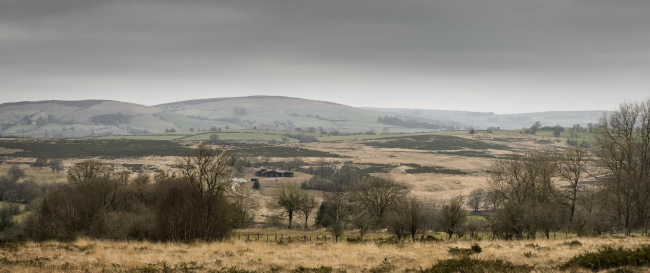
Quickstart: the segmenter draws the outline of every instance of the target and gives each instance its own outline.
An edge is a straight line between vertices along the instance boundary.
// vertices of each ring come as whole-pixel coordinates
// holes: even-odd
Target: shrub
[[[530,272],[535,268],[527,265],[515,265],[509,262],[498,259],[490,260],[472,259],[468,257],[464,257],[462,258],[456,258],[438,261],[438,262],[430,268],[421,270],[422,273],[441,273],[464,272],[470,273],[475,272],[502,272],[507,273]]]
[[[650,245],[644,245],[637,249],[623,249],[622,247],[616,248],[609,246],[603,247],[597,252],[589,252],[578,255],[572,258],[568,261],[560,266],[560,269],[564,270],[575,267],[580,267],[596,271],[613,268],[627,266],[646,266],[650,265]]]
[[[306,272],[313,273],[329,273],[334,272],[333,268],[324,266],[311,268],[306,268],[301,266],[290,272],[298,273],[302,273],[303,272],[308,273]]]
[[[471,246],[471,250],[475,252],[476,253],[480,253],[482,252],[482,248],[477,244],[475,244]]]
[[[375,267],[369,269],[369,272],[374,273],[382,273],[393,272],[394,269],[396,269],[396,266],[390,263],[387,259],[388,258],[384,258],[383,262],[379,265]]]
[[[563,244],[571,247],[579,247],[583,245],[580,241],[576,240],[574,240],[570,242],[566,242]]]
[[[347,237],[346,240],[348,243],[360,243],[364,241],[359,237]]]

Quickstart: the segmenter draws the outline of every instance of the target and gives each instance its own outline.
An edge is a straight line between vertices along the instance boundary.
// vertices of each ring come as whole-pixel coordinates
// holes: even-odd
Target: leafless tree
[[[350,194],[345,192],[325,192],[323,195],[324,200],[329,205],[330,211],[333,216],[332,222],[328,227],[328,231],[330,231],[337,241],[340,236],[343,235],[348,217],[353,213],[354,207]]]
[[[35,167],[37,167],[41,169],[48,164],[48,162],[47,158],[43,157],[38,157],[33,165]]]
[[[520,204],[528,202],[547,202],[552,198],[555,188],[552,182],[556,167],[556,162],[548,151],[531,151],[524,154],[515,154],[511,157],[507,159],[501,159],[494,161],[490,168],[490,175],[488,182],[490,186],[490,190],[499,196],[499,199]]]
[[[54,172],[60,173],[60,171],[64,169],[63,163],[61,159],[50,159],[48,163],[53,173]]]
[[[252,223],[255,216],[255,212],[259,209],[259,203],[256,199],[248,197],[252,194],[252,189],[246,187],[242,187],[237,191],[242,195],[236,195],[232,196],[234,212],[234,216],[238,224],[237,226],[241,228],[246,228]]]
[[[387,212],[394,210],[396,205],[399,200],[403,200],[406,195],[409,191],[407,187],[402,183],[397,182],[392,178],[388,176],[374,176],[363,179],[357,183],[351,192],[352,198],[358,205],[358,207],[370,216],[374,218],[377,225],[381,226]]]
[[[110,177],[112,171],[108,166],[97,160],[91,160],[93,159],[83,161],[69,168],[67,175],[68,181],[72,184],[87,184],[92,182],[97,179]]]
[[[308,221],[309,217],[314,210],[318,205],[317,201],[313,195],[303,190],[302,195],[302,199],[300,203],[300,205],[298,209],[298,213],[303,216],[305,221],[304,228],[307,229],[308,227]]]
[[[177,160],[177,166],[181,171],[182,178],[190,183],[202,194],[206,195],[207,199],[213,199],[225,193],[231,186],[233,173],[234,169],[231,165],[231,158],[224,150],[212,148],[210,144],[204,143],[200,143],[196,149],[186,151],[182,157]]]
[[[474,213],[477,213],[482,204],[486,194],[484,189],[480,188],[473,190],[467,197],[467,205],[471,208],[473,209]]]
[[[615,197],[614,206],[628,236],[634,226],[647,222],[650,212],[650,98],[640,102],[628,102],[620,104],[617,111],[603,114],[599,121],[598,127],[594,136],[595,144],[595,153],[599,159],[599,163],[609,171],[607,186],[609,190]]]
[[[464,204],[463,199],[460,195],[451,199],[445,204],[443,205],[441,210],[439,214],[438,223],[439,227],[446,233],[448,234],[448,238],[451,239],[453,234],[456,232],[459,227],[463,226],[467,218],[467,213],[463,208]]]
[[[280,215],[285,215],[288,219],[288,228],[291,230],[294,213],[297,213],[300,209],[304,200],[304,193],[296,185],[288,184],[284,184],[273,193],[272,200],[267,203],[267,207],[272,210],[279,212]]]
[[[410,235],[414,242],[416,235],[424,230],[429,221],[428,217],[431,215],[426,209],[423,202],[414,197],[407,197],[398,204],[395,210],[390,213],[388,223],[389,227],[399,239],[406,236]]]
[[[569,183],[565,190],[561,192],[562,196],[561,203],[565,204],[569,209],[570,214],[569,221],[573,221],[578,193],[581,189],[583,180],[587,177],[588,173],[587,149],[579,145],[574,146],[566,147],[568,148],[558,156],[557,173],[561,180]]]
[[[491,173],[488,180],[491,198],[497,200],[498,208],[490,220],[490,224],[494,233],[508,239],[515,237],[520,239],[524,232],[530,238],[534,238],[536,233],[542,229],[550,230],[556,227],[553,223],[558,219],[543,219],[535,215],[543,212],[547,217],[560,215],[551,212],[555,212],[558,193],[553,181],[556,169],[556,162],[551,152],[543,150],[537,150],[520,154],[516,154],[507,159],[499,159],[493,162],[490,168]]]

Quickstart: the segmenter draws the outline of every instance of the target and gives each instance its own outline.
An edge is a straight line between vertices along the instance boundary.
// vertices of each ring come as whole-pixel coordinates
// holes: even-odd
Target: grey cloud
[[[277,72],[290,74],[301,67],[316,67],[311,76],[315,78],[328,69],[364,74],[359,80],[369,78],[373,70],[382,71],[381,75],[396,73],[412,74],[416,77],[431,74],[460,76],[505,71],[546,75],[550,78],[586,78],[614,72],[642,73],[650,71],[650,15],[650,1],[560,0],[533,1],[529,0],[451,0],[441,1],[419,0],[249,0],[193,1],[141,0],[80,1],[70,0],[7,0],[0,3],[0,68],[14,68],[34,75],[43,74],[75,77],[90,76],[121,77],[118,75],[173,75],[195,77],[212,74],[245,78],[248,73],[262,73],[251,77],[265,77],[264,67],[278,67]]]

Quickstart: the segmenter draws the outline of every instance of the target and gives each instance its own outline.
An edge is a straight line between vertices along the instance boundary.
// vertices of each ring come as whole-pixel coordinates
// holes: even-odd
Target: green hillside
[[[154,106],[148,106],[123,102],[104,100],[19,102],[0,104],[0,135],[14,137],[57,138],[140,136],[136,138],[147,138],[160,133],[200,132],[213,130],[222,131],[247,129],[251,130],[302,133],[336,134],[381,133],[407,133],[429,131],[421,128],[408,128],[397,125],[389,125],[376,122],[381,113],[329,102],[274,96],[254,96],[183,101]],[[253,139],[282,141],[276,137],[266,136]],[[167,139],[171,137],[166,135],[155,137]],[[197,140],[205,136],[196,136]],[[249,139],[243,136],[242,140]]]
[[[314,130],[321,131],[364,132],[373,130],[380,133],[386,127],[395,132],[411,132],[411,129],[398,126],[393,126],[377,123],[377,119],[380,114],[376,112],[329,102],[274,96],[254,96],[248,97],[210,99],[176,102],[155,106],[166,113],[170,112],[188,117],[213,122],[220,121],[238,125],[240,127],[230,126],[230,128],[242,128],[262,130],[291,131],[305,131]]]

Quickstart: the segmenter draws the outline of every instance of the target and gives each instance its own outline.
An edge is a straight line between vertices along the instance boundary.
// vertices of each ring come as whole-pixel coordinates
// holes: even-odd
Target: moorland
[[[406,272],[585,272],[603,270],[634,272],[648,269],[649,258],[644,196],[631,194],[646,192],[645,184],[625,184],[634,190],[627,192],[610,184],[602,135],[594,121],[565,127],[532,121],[523,129],[509,130],[468,125],[466,130],[449,130],[461,124],[452,122],[436,128],[415,128],[379,123],[376,113],[318,102],[334,109],[329,114],[352,112],[367,119],[358,127],[326,127],[310,121],[342,124],[325,113],[295,112],[294,120],[280,124],[272,121],[245,123],[241,117],[255,113],[254,107],[213,100],[167,104],[143,116],[131,117],[128,111],[106,114],[95,124],[64,124],[58,120],[39,126],[37,114],[11,114],[15,117],[28,116],[31,124],[7,126],[0,141],[0,171],[2,175],[2,233],[0,265],[5,272]],[[361,202],[363,185],[391,185],[399,197],[384,215],[373,215]],[[213,163],[225,163],[215,183],[214,199],[207,198],[211,187],[192,188],[202,175],[194,158],[198,158],[206,152]],[[284,190],[314,201],[310,213],[296,211],[292,223],[285,207],[274,205]],[[125,123],[110,125],[100,122],[153,119],[167,122],[154,132],[129,126],[123,135],[99,133],[103,130],[124,132]],[[254,173],[262,168],[294,172],[293,177],[257,177]],[[102,101],[63,105],[81,111],[111,103]],[[570,162],[583,164],[574,181],[566,173]],[[229,113],[240,111],[239,120],[210,109],[218,102]],[[521,182],[526,193],[517,204],[512,182]],[[179,223],[194,222],[215,228],[207,231]],[[89,180],[77,175],[89,170],[101,170]],[[178,127],[189,116],[195,127]],[[525,179],[518,180],[510,170],[520,170]],[[15,137],[29,130],[36,138]],[[95,134],[73,136],[81,128]],[[616,203],[616,197],[628,197],[632,202]],[[574,159],[568,151],[576,151],[585,158]],[[62,135],[52,138],[53,124]],[[205,217],[207,223],[183,217]],[[180,224],[176,230],[168,226],[174,221]],[[420,224],[403,224],[421,218]],[[208,222],[227,223],[212,226]]]

